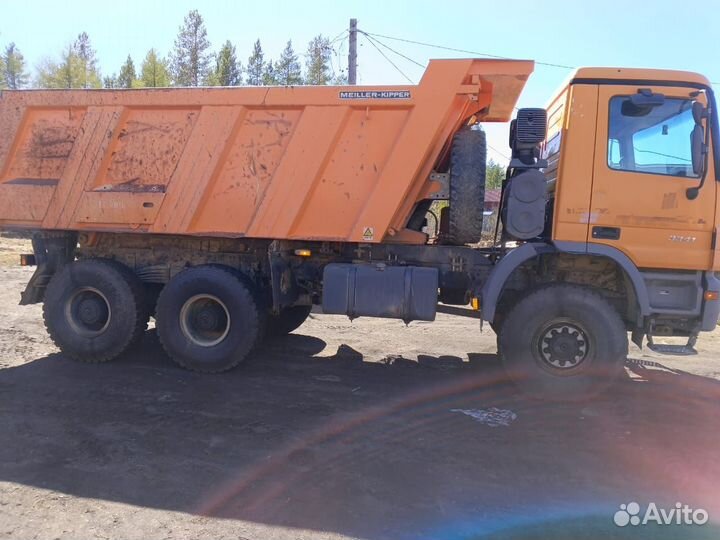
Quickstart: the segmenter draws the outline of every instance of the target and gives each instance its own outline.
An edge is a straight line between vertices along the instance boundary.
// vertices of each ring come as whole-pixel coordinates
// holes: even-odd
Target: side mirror
[[[705,144],[705,135],[703,127],[697,123],[691,133],[691,155],[693,172],[697,176],[702,176],[705,162],[705,155],[706,151]]]
[[[708,116],[707,109],[702,103],[695,101],[692,106],[692,112],[695,125],[691,133],[691,157],[693,172],[695,175],[701,177],[700,185],[686,189],[686,195],[689,200],[693,200],[697,198],[700,190],[704,184],[704,180],[705,156],[707,152],[707,148],[705,142],[705,131],[701,121]]]
[[[695,101],[692,106],[692,114],[696,125],[702,125],[702,120],[707,118],[708,114],[707,109],[702,103]]]

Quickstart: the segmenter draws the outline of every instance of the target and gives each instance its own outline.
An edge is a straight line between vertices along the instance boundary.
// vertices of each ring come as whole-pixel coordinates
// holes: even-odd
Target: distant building
[[[499,188],[493,188],[491,189],[487,189],[485,192],[484,211],[492,213],[496,212],[500,205],[501,189]]]

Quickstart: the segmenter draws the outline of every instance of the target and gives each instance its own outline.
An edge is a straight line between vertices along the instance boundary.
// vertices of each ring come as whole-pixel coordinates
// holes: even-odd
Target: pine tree
[[[56,78],[58,82],[58,88],[87,88],[87,65],[79,56],[75,45],[71,45],[64,50],[60,64],[57,67],[57,74]]]
[[[93,68],[94,57],[84,52],[84,57],[80,56],[80,48],[76,42],[66,47],[63,51],[58,62],[51,60],[45,60],[38,69],[37,85],[43,88],[100,88],[102,83],[96,67]]]
[[[207,31],[202,17],[197,10],[191,10],[186,17],[175,41],[174,50],[171,56],[172,72],[175,86],[199,86],[205,82],[208,75],[211,57],[208,51],[210,44],[207,38]]]
[[[141,66],[140,78],[140,82],[142,86],[150,88],[161,87],[166,87],[170,86],[170,78],[167,61],[159,57],[155,49],[150,49],[147,54]]]
[[[329,39],[320,34],[312,39],[309,43],[306,55],[306,84],[313,85],[326,85],[330,80],[330,59],[331,49]]]
[[[264,67],[262,78],[262,84],[268,86],[279,85],[278,80],[275,71],[274,66],[272,61],[268,61]]]
[[[216,64],[210,80],[211,84],[217,86],[235,86],[240,85],[242,81],[241,72],[241,66],[237,59],[236,49],[228,39],[224,44],[216,56]]]
[[[299,85],[303,84],[300,62],[292,46],[292,41],[289,40],[279,59],[275,64],[274,71],[277,84],[289,86],[290,85]]]
[[[136,86],[136,82],[137,76],[135,68],[134,63],[130,55],[128,55],[126,61],[120,69],[119,74],[117,78],[118,87],[123,88],[133,88],[133,86]]]
[[[334,75],[331,79],[330,84],[335,85],[347,85],[348,83],[348,78],[347,74],[343,71],[343,72]]]
[[[506,172],[506,168],[495,162],[492,158],[487,162],[486,173],[486,188],[491,189],[500,188],[505,178]]]
[[[0,73],[4,73],[6,72],[6,68],[4,59],[1,55],[0,58]],[[0,90],[5,89],[6,87],[5,77],[1,76],[0,77]]]
[[[259,86],[263,84],[263,77],[265,70],[265,66],[264,55],[261,44],[259,39],[254,43],[252,55],[248,59],[246,84],[253,86]]]
[[[118,77],[114,74],[110,75],[103,78],[103,88],[109,89],[118,88],[121,86],[118,83]]]
[[[82,88],[82,78],[79,72],[81,67],[75,51],[72,45],[65,48],[61,56],[61,61],[57,64],[49,63],[45,77],[46,81],[42,81],[43,75],[41,71],[41,86],[52,88]]]
[[[73,44],[72,48],[78,64],[77,68],[80,78],[80,88],[98,88],[101,86],[100,79],[100,74],[97,65],[96,52],[92,47],[90,39],[86,32],[81,32]]]
[[[5,49],[4,53],[0,58],[0,85],[4,84],[7,88],[14,89],[19,89],[27,86],[29,79],[28,73],[25,68],[25,61],[23,56],[15,44],[11,42]]]

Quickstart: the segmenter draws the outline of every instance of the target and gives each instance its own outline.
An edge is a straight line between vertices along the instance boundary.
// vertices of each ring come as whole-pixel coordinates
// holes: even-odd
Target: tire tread
[[[230,370],[242,363],[259,343],[257,336],[262,333],[261,315],[256,296],[247,280],[234,269],[217,265],[204,265],[187,269],[197,271],[201,269],[207,273],[217,273],[233,280],[243,288],[241,294],[246,297],[242,299],[247,309],[252,311],[249,318],[251,329],[256,335],[256,339],[248,346],[246,351],[241,351],[233,356],[233,361],[217,368],[200,364],[196,362],[188,362],[172,353],[172,347],[163,332],[158,331],[158,338],[163,349],[172,360],[183,368],[196,372],[209,374],[222,372]],[[161,292],[158,299],[158,306],[162,306],[169,294],[172,294],[172,289],[165,287]],[[190,282],[207,280],[206,275],[197,275]]]
[[[452,144],[450,159],[450,197],[448,239],[451,244],[456,245],[470,244],[479,242],[482,236],[487,154],[486,141],[486,134],[480,130],[463,129],[455,134]]]
[[[145,306],[144,295],[141,282],[130,269],[118,262],[110,259],[92,258],[90,259],[82,259],[67,264],[53,275],[45,291],[45,300],[43,304],[43,318],[46,329],[53,343],[72,359],[88,363],[104,363],[118,357],[140,341],[147,327],[149,315]],[[133,329],[122,346],[118,347],[119,352],[113,351],[108,351],[104,354],[95,353],[91,356],[71,350],[63,350],[63,340],[50,320],[52,302],[61,297],[65,289],[65,272],[71,272],[73,265],[81,264],[87,267],[96,267],[97,271],[101,273],[111,269],[119,273],[129,287],[131,296],[135,309],[129,310],[134,314]]]
[[[533,311],[541,309],[548,299],[557,301],[565,295],[579,295],[582,303],[587,306],[587,310],[604,310],[609,316],[608,323],[612,327],[609,334],[625,338],[615,342],[610,342],[616,358],[626,358],[628,353],[628,344],[626,327],[620,315],[612,304],[600,294],[587,287],[560,283],[555,283],[538,287],[524,298],[516,302],[510,310],[501,327],[498,338],[499,354],[509,374],[513,379],[512,370],[508,368],[507,358],[502,348],[503,344],[514,338],[511,334],[515,331],[515,318],[525,310]],[[602,391],[614,381],[622,370],[623,366],[622,362],[617,361],[609,366],[605,377],[596,381],[588,395],[579,395],[569,392],[567,396],[547,396],[544,392],[533,387],[536,381],[514,381],[526,390],[537,397],[567,400],[573,400],[583,397],[589,397]]]

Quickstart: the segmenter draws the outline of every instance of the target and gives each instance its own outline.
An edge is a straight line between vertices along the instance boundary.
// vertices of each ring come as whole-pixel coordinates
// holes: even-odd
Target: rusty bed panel
[[[473,114],[483,121],[506,121],[532,68],[532,62],[489,60],[432,60],[419,86],[368,87],[202,88],[197,89],[28,91],[4,92],[0,95],[0,227],[150,232],[156,233],[379,242],[401,231],[418,197],[427,189],[427,179],[457,128]]]

